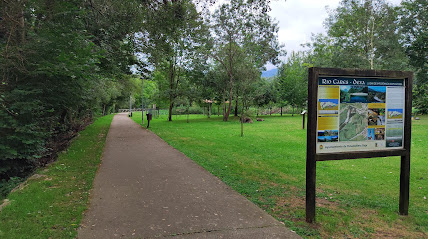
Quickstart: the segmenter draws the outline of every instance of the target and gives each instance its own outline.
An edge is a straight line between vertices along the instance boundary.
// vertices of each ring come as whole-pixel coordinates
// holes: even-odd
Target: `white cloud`
[[[316,33],[325,32],[323,25],[324,20],[327,18],[328,14],[326,8],[328,5],[332,10],[338,6],[340,0],[289,0],[285,1],[281,0],[279,1],[273,1],[271,4],[272,10],[269,14],[278,21],[280,30],[278,34],[280,43],[285,44],[285,47],[288,53],[289,53],[303,49],[300,45],[309,41],[312,33]]]

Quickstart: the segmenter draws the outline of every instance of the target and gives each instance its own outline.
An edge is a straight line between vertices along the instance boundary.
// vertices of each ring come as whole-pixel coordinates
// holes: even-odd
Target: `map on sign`
[[[367,113],[368,111],[367,104],[349,103],[343,104],[341,106],[339,118],[339,135],[341,141],[363,141],[367,139],[367,125],[365,122],[367,119]]]
[[[378,150],[394,148],[403,148],[404,110],[404,79],[398,79],[352,78],[352,77],[319,77],[318,88],[317,133],[317,153],[330,153],[335,152],[358,151]]]

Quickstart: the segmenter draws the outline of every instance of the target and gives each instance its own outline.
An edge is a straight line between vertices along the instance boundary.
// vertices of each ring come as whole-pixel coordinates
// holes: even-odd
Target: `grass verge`
[[[237,119],[227,122],[222,122],[221,117],[214,116],[209,119],[200,115],[191,116],[190,123],[186,123],[186,116],[173,116],[173,122],[167,122],[165,116],[150,122],[150,129],[171,145],[181,151],[227,184],[302,236],[308,238],[396,238],[428,238],[428,173],[426,165],[428,158],[426,151],[428,147],[428,116],[423,116],[420,120],[412,122],[412,148],[409,216],[398,216],[400,157],[395,157],[317,162],[317,209],[316,223],[308,225],[305,221],[305,175],[306,131],[302,129],[302,118],[298,116],[264,116],[265,122],[256,122],[244,125],[244,137],[240,137],[240,124]],[[136,112],[133,118],[137,123],[141,123],[141,112]],[[144,120],[146,126],[148,121]]]
[[[8,197],[8,205],[4,206],[0,213],[0,238],[75,238],[77,234],[77,229],[82,218],[82,214],[88,205],[89,191],[92,187],[93,180],[98,167],[104,146],[106,137],[114,115],[109,115],[98,119],[79,134],[73,141],[70,146],[66,151],[59,154],[58,160],[47,167],[39,170],[16,190],[10,193]]]

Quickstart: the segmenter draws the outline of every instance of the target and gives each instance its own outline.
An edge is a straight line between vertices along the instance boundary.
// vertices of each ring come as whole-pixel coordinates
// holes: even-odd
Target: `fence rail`
[[[129,107],[128,109],[119,109],[119,111],[120,113],[125,112],[129,112],[130,111]],[[139,108],[130,109],[133,111],[131,112],[140,111],[143,109]],[[149,109],[144,109],[144,111],[147,111]]]

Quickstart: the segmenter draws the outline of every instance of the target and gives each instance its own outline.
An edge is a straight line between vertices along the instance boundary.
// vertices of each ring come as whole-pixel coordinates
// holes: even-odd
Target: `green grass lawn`
[[[1,210],[0,215],[0,238],[9,238],[13,239],[30,238],[75,238],[82,218],[82,214],[88,205],[89,191],[92,187],[92,183],[99,164],[106,137],[113,115],[108,115],[97,120],[80,133],[73,141],[71,145],[67,151],[60,154],[57,161],[51,164],[44,169],[39,170],[24,184],[22,184],[20,189],[9,194],[8,199],[10,203]]]
[[[150,129],[166,141],[218,177],[231,187],[265,210],[303,237],[343,237],[350,238],[373,237],[428,238],[428,166],[428,117],[424,116],[418,121],[412,121],[412,148],[409,216],[398,216],[400,158],[396,157],[317,162],[317,209],[316,223],[311,225],[305,222],[305,175],[306,131],[302,129],[302,118],[298,116],[264,116],[265,122],[256,122],[244,125],[244,137],[240,137],[240,124],[235,118],[230,122],[223,122],[221,117],[214,116],[209,119],[201,115],[191,116],[190,123],[186,123],[186,116],[173,116],[173,122],[167,122],[165,116],[151,121]],[[133,117],[136,122],[141,123],[141,112],[136,112]]]

